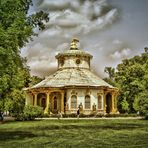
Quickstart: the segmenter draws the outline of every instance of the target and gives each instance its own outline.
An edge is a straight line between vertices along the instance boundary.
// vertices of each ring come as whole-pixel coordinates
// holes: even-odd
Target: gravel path
[[[94,120],[104,120],[117,119],[122,119],[124,120],[129,119],[133,119],[131,120],[136,119],[136,120],[139,119],[145,119],[142,117],[108,117],[96,118],[90,117],[92,118],[78,118],[80,119],[76,118],[60,118],[60,120],[89,120],[87,119]],[[36,120],[54,120],[59,118],[36,118]]]
[[[144,119],[144,117],[139,117],[141,116],[137,117],[107,117],[97,118],[93,117],[87,118],[78,118],[80,119],[76,118],[69,118],[71,117],[67,118],[69,117],[65,118],[59,118],[59,119],[55,117],[53,118],[37,118],[34,120],[89,120],[87,119],[92,120],[110,120],[115,119],[115,120],[119,119],[128,120],[126,119],[130,120],[131,118],[131,120],[136,119],[134,120],[140,119]],[[4,118],[3,122],[8,121],[13,121],[16,119],[13,117],[7,117],[9,116],[5,117]],[[1,120],[0,123],[2,123]]]

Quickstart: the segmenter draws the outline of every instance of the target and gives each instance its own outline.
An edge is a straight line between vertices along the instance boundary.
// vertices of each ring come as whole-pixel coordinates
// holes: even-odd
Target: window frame
[[[84,102],[85,109],[91,109],[91,99],[90,95],[86,95],[85,98],[85,104]],[[89,97],[89,101],[86,102],[86,98],[87,100]],[[86,106],[88,105],[89,103],[89,107]],[[87,97],[88,97],[88,98],[87,99]],[[86,104],[87,102],[87,105]]]
[[[98,106],[97,104],[98,110],[101,110],[102,108],[102,102],[103,104],[102,100],[102,96],[100,95],[98,95]]]
[[[71,109],[77,109],[77,95],[71,95]],[[73,101],[73,99],[72,98],[75,97],[76,100],[75,101]],[[73,104],[74,102],[75,104]],[[76,101],[76,102],[75,102]]]

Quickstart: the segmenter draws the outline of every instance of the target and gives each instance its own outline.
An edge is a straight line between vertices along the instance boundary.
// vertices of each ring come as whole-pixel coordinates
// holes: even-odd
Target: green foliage
[[[24,100],[18,99],[19,98],[23,98],[21,95],[21,89],[29,86],[30,80],[29,68],[26,65],[26,59],[21,58],[20,53],[20,49],[24,46],[31,40],[33,35],[36,35],[36,32],[34,32],[34,28],[41,30],[45,28],[44,22],[47,22],[49,18],[48,19],[48,14],[43,12],[43,11],[38,12],[31,15],[28,14],[29,7],[33,4],[31,0],[1,0],[0,3],[0,105],[0,109],[4,110],[4,108],[10,110],[14,112],[21,110],[23,105]],[[19,101],[22,105],[20,108]],[[15,109],[15,105],[16,107],[18,109]],[[18,106],[15,104],[18,103]],[[18,90],[18,94],[16,93]]]
[[[121,103],[122,109],[124,112],[128,112],[129,110],[129,105],[127,101],[125,100],[127,99],[123,99]]]
[[[37,117],[39,117],[43,116],[43,108],[39,106],[26,105],[24,108],[24,116],[23,114],[24,118],[24,119],[29,120],[33,120]]]
[[[130,113],[138,111],[140,111],[146,115],[147,109],[147,107],[142,107],[144,106],[140,103],[139,103],[142,99],[147,105],[148,95],[147,93],[146,93],[148,89],[148,52],[147,48],[145,48],[145,52],[130,59],[127,59],[123,60],[121,64],[118,64],[116,70],[112,70],[112,68],[105,68],[105,73],[106,71],[109,75],[109,78],[104,79],[106,80],[106,81],[114,86],[116,86],[119,88],[118,107],[120,112],[125,112],[125,111]],[[143,108],[141,111],[141,107]]]
[[[105,81],[110,84],[114,86],[116,85],[115,81],[114,80],[115,73],[115,69],[111,67],[105,67],[104,72],[108,74],[109,78],[104,78]]]
[[[139,111],[140,114],[145,116],[146,119],[148,119],[148,91],[147,90],[143,92],[142,92],[138,95],[136,101],[137,99],[136,104],[137,105],[135,109],[138,111]]]
[[[11,94],[11,98],[7,98],[7,99],[5,103],[5,110],[9,111],[13,116],[18,117],[16,116],[20,114],[24,112],[23,111],[25,104],[25,96],[23,92],[24,91],[22,91],[15,89],[14,89]]]
[[[109,78],[104,78],[103,80],[110,84],[111,85],[115,87],[119,87],[116,85],[118,84],[114,82],[116,81]]]
[[[32,86],[42,81],[43,79],[36,76],[32,76],[31,78],[30,76],[29,82],[29,86]]]
[[[0,100],[0,110],[4,110],[4,105],[2,100]]]
[[[134,110],[138,112],[139,112],[139,106],[140,108],[139,103],[139,97],[137,97],[134,99],[133,106]]]
[[[115,68],[109,67],[105,67],[104,72],[108,74],[110,79],[114,79],[115,73]]]

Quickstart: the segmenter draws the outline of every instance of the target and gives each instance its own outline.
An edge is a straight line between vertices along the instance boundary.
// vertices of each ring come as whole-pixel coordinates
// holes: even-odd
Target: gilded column
[[[50,93],[48,91],[46,94],[47,98],[46,96],[46,108],[44,113],[47,113],[48,115],[49,109],[49,99],[50,101],[49,97]]]
[[[114,111],[117,112],[117,92],[114,96]]]
[[[111,100],[112,103],[112,111],[110,112],[114,113],[114,107],[115,95],[113,91],[112,95],[112,99],[111,97],[112,101]]]
[[[101,98],[101,109],[104,110],[104,95],[102,93]]]
[[[106,112],[106,93],[104,91],[103,98],[104,101],[103,102],[104,104],[103,105],[104,115]]]
[[[29,93],[25,92],[26,100],[25,101],[25,105],[30,105],[30,97]]]
[[[37,106],[37,95],[39,94],[35,93],[34,96],[34,106]]]
[[[64,112],[64,92],[61,92],[61,112]]]

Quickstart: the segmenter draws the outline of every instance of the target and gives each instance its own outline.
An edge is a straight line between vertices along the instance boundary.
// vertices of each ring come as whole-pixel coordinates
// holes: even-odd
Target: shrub
[[[47,118],[51,116],[47,113],[44,113],[42,117]]]
[[[43,115],[43,108],[39,106],[26,105],[24,108],[24,114],[23,115],[25,120],[33,120],[37,117],[42,117]]]
[[[16,89],[12,89],[14,90],[12,91],[10,96],[8,96],[8,97],[5,101],[5,110],[10,112],[12,116],[16,117],[23,113],[24,108],[25,104],[25,97],[24,92],[21,91]]]
[[[148,120],[148,92],[146,92],[144,93],[146,94],[142,93],[141,94],[139,97],[138,104],[139,102],[139,108],[140,114],[144,116],[146,120],[147,118]]]
[[[75,113],[72,113],[68,114],[63,114],[63,118],[68,118],[68,117],[72,118],[76,118],[77,116],[77,114]]]

